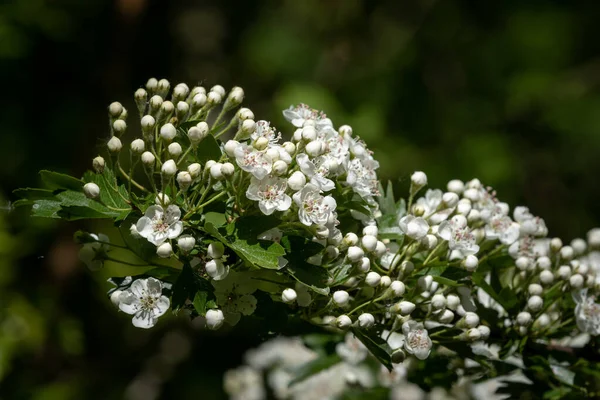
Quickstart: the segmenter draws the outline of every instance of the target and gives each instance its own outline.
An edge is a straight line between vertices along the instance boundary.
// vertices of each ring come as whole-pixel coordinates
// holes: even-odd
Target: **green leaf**
[[[147,239],[133,236],[130,229],[131,225],[137,222],[136,216],[133,215],[119,225],[119,231],[124,242],[131,251],[142,260],[149,261],[155,257],[156,257],[156,247],[150,243]]]
[[[29,200],[52,199],[54,198],[54,191],[46,189],[30,188],[21,188],[13,191],[13,193],[23,199]],[[31,201],[29,204],[33,204]],[[26,203],[21,203],[24,204]]]
[[[182,270],[172,288],[172,298],[171,305],[174,312],[176,312],[183,307],[188,299],[195,301],[197,293],[202,291],[208,293],[207,298],[208,299],[212,293],[212,286],[210,282],[198,275],[190,266],[189,262],[185,262]],[[206,307],[206,301],[203,306]]]
[[[214,212],[207,212],[204,216],[205,222],[211,223],[214,226],[218,228],[226,224],[227,221],[225,215],[226,214]]]
[[[84,174],[84,180],[87,182],[91,182],[95,183],[99,186],[100,190],[99,200],[108,207],[122,211],[127,210],[131,210],[130,204],[125,200],[129,198],[125,185],[115,186],[116,179],[113,171],[109,168],[105,168],[102,174],[94,173],[89,171]]]
[[[287,253],[288,263],[286,267],[288,271],[293,278],[306,285],[314,291],[322,295],[328,295],[330,290],[327,282],[329,275],[325,268],[308,263],[306,260],[310,257],[322,251],[323,247],[322,245],[302,236],[292,235],[287,235],[282,238],[281,243],[284,247]]]
[[[220,147],[216,139],[211,135],[207,135],[198,146],[196,153],[196,157],[199,162],[205,163],[209,160],[220,160],[222,153]]]
[[[32,216],[38,217],[51,218],[61,218],[58,213],[61,209],[60,202],[56,200],[42,200],[44,199],[34,201],[32,207]]]
[[[381,182],[379,182],[379,192],[382,194],[377,198],[378,204],[379,202],[380,210],[384,216],[389,214],[395,216],[397,208],[395,203],[393,191],[392,182],[388,181],[386,190],[383,189]]]
[[[60,217],[67,220],[72,220],[92,218],[113,218],[117,217],[122,213],[119,211],[111,210],[102,204],[94,200],[87,198],[83,192],[68,191],[59,192],[55,197],[60,201],[61,209],[59,213]]]
[[[295,371],[292,379],[289,383],[289,387],[308,378],[322,371],[327,369],[340,362],[341,358],[336,354],[332,354],[332,355],[320,357],[310,362],[303,364],[297,369]]]
[[[393,368],[391,357],[391,350],[389,346],[385,340],[373,332],[361,330],[357,328],[352,328],[352,331],[356,337],[358,339],[364,344],[371,353],[391,372]]]
[[[202,316],[206,315],[206,311],[216,307],[216,305],[214,301],[215,297],[212,292],[202,291],[198,291],[194,297],[193,302],[194,307],[198,314]]]
[[[49,188],[54,189],[62,189],[76,191],[81,191],[84,184],[82,180],[76,178],[71,176],[55,172],[46,170],[42,170],[40,173],[42,180]]]
[[[279,257],[285,256],[285,249],[278,243],[257,239],[258,234],[270,228],[263,229],[267,226],[271,226],[273,222],[267,218],[247,217],[241,217],[236,221],[231,223],[226,226],[226,232],[222,232],[209,222],[204,225],[206,232],[212,235],[236,253],[242,259],[252,265],[259,267],[270,269],[280,269]]]

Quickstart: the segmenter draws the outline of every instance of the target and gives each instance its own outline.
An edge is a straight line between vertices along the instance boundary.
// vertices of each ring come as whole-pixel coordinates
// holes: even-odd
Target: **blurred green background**
[[[244,87],[247,104],[259,118],[268,119],[289,133],[279,110],[302,101],[327,112],[337,126],[347,122],[368,144],[381,164],[380,178],[404,182],[415,169],[426,170],[432,187],[443,187],[450,178],[479,178],[512,205],[525,204],[545,219],[552,234],[569,240],[600,224],[598,173],[600,169],[600,3],[591,1],[328,0],[162,1],[140,0],[7,0],[0,5],[0,75],[2,92],[0,139],[0,283],[0,399],[97,399],[222,398],[220,374],[240,362],[243,350],[261,341],[250,329],[208,335],[181,319],[172,319],[150,332],[137,330],[105,300],[106,274],[92,276],[77,260],[77,247],[70,238],[76,229],[97,230],[104,227],[31,220],[24,211],[7,212],[14,188],[39,185],[38,170],[46,168],[81,176],[108,136],[105,106],[117,99],[134,111],[132,93],[151,76],[196,84]]]

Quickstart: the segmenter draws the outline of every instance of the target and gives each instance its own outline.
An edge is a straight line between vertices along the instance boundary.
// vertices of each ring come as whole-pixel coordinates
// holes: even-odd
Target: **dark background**
[[[368,144],[381,164],[380,178],[404,182],[415,169],[427,171],[431,187],[444,187],[448,179],[477,177],[497,190],[499,198],[513,205],[525,204],[545,219],[552,235],[568,240],[585,235],[586,230],[600,224],[598,173],[600,169],[600,3],[592,1],[416,1],[292,0],[288,1],[8,0],[0,4],[0,196],[4,210],[0,215],[0,399],[40,399],[121,398],[125,390],[129,399],[173,398],[216,398],[221,395],[221,373],[239,363],[244,349],[261,341],[249,325],[229,332],[208,335],[180,318],[164,322],[150,332],[133,329],[126,317],[114,311],[104,295],[110,270],[93,277],[77,260],[77,247],[70,238],[76,229],[105,230],[106,226],[59,223],[29,219],[26,211],[7,212],[14,188],[40,185],[37,170],[48,168],[81,177],[108,137],[105,107],[112,101],[119,100],[130,110],[129,126],[136,122],[132,93],[152,76],[192,84],[243,86],[247,104],[260,119],[270,119],[285,132],[290,132],[279,111],[302,101],[325,111],[337,126],[347,122]]]

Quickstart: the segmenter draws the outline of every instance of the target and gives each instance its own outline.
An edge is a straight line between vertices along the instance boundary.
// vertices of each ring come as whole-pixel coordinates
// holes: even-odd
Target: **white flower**
[[[494,215],[485,227],[486,238],[489,240],[493,240],[498,239],[503,244],[510,245],[519,239],[520,232],[520,228],[519,224],[512,221],[509,216]]]
[[[234,152],[238,166],[243,170],[250,173],[258,179],[263,179],[272,171],[272,160],[265,152],[259,151],[245,144],[240,144],[235,150]]]
[[[296,156],[296,160],[302,172],[309,178],[311,183],[320,189],[326,192],[332,190],[335,186],[334,182],[330,179],[327,178],[329,171],[328,161],[326,157],[322,156],[314,158],[311,162],[307,154],[301,153]]]
[[[322,225],[326,225],[331,215],[335,210],[337,205],[335,199],[330,196],[321,196],[318,187],[309,183],[301,190],[293,195],[293,199],[299,208],[298,214],[300,221],[305,225],[309,226],[313,224]]]
[[[347,333],[345,337],[345,341],[341,342],[336,345],[336,352],[344,361],[354,365],[361,363],[367,357],[368,353],[367,348],[363,345],[361,341],[356,338],[353,333]]]
[[[418,199],[415,204],[424,210],[423,218],[429,221],[433,225],[438,224],[446,220],[449,216],[454,211],[455,207],[440,208],[444,205],[443,200],[444,193],[438,189],[434,190],[430,189],[426,191],[425,196]]]
[[[205,316],[207,327],[212,330],[215,330],[219,329],[222,325],[224,321],[224,315],[222,311],[218,309],[211,309],[207,311]]]
[[[263,378],[261,373],[249,366],[242,366],[232,370],[225,371],[224,380],[224,386],[225,392],[229,395],[231,400],[262,400],[266,398],[266,392],[263,383]]]
[[[104,263],[104,254],[109,251],[110,247],[107,243],[109,243],[109,239],[106,235],[99,233],[101,234],[90,234],[94,239],[106,243],[90,242],[83,245],[79,252],[79,258],[91,271],[96,271],[102,268]]]
[[[169,205],[165,211],[160,205],[154,205],[147,208],[144,216],[137,221],[136,228],[140,235],[145,238],[151,243],[157,246],[163,243],[168,239],[175,239],[182,233],[183,225],[180,220],[181,214],[180,208],[174,205]]]
[[[260,120],[256,122],[254,133],[251,134],[251,139],[254,141],[260,138],[264,138],[267,139],[268,143],[273,144],[277,143],[281,138],[281,134],[277,132],[275,128],[270,126],[269,122],[264,120]]]
[[[573,293],[573,298],[576,302],[575,315],[577,326],[582,333],[587,333],[594,336],[600,335],[600,304],[595,301],[597,299],[592,295],[588,296],[587,289],[586,289]]]
[[[163,286],[162,282],[151,277],[147,279],[138,279],[134,281],[128,289],[123,291],[119,296],[119,306],[120,310],[128,314],[133,315],[132,322],[134,326],[147,329],[153,327],[156,323],[159,317],[163,315],[169,308],[170,302],[168,298],[162,294],[162,290]]]
[[[402,329],[405,336],[405,341],[404,346],[406,351],[421,360],[426,359],[430,354],[432,346],[432,342],[428,335],[427,330],[423,328],[423,324],[411,320],[402,324]]]
[[[521,207],[516,207],[513,214],[515,221],[519,223],[522,236],[529,235],[541,237],[547,236],[548,230],[543,219],[533,216],[529,211],[528,207],[519,206]]]
[[[217,281],[213,280],[212,283],[215,288],[215,295],[218,303],[225,316],[225,322],[231,325],[236,325],[239,321],[242,315],[250,315],[255,311],[257,303],[256,298],[252,295],[257,289],[257,283],[248,276],[242,273],[231,271],[225,279]]]
[[[285,193],[287,186],[287,180],[282,178],[268,176],[262,180],[252,177],[251,183],[246,192],[246,197],[251,200],[258,201],[260,210],[266,215],[270,215],[276,210],[281,211],[285,211],[289,209],[291,205],[291,198]]]
[[[379,167],[379,163],[377,161],[370,159],[366,159],[354,158],[348,165],[348,171],[346,183],[354,189],[354,191],[364,198],[378,195],[378,179],[375,170]]]
[[[461,216],[455,216],[449,221],[444,221],[439,225],[438,232],[438,236],[449,242],[449,249],[456,252],[461,259],[469,255],[474,255],[479,251],[479,247],[476,243],[475,236],[470,231],[466,223],[466,219]]]
[[[406,215],[400,219],[399,224],[400,229],[409,237],[413,239],[420,239],[426,236],[429,230],[429,225],[425,219],[421,217],[416,217],[412,215]]]
[[[332,123],[326,116],[323,112],[311,108],[305,104],[300,104],[297,106],[292,106],[288,109],[283,111],[284,117],[295,126],[299,128],[303,127],[306,121],[315,121],[317,127],[323,127],[327,126],[331,127]]]

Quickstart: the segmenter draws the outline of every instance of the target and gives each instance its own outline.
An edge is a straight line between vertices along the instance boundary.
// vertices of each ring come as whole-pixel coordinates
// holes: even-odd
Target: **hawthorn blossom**
[[[224,314],[226,322],[231,325],[236,325],[241,318],[241,315],[251,315],[256,310],[257,300],[252,294],[256,291],[258,286],[256,281],[252,280],[247,274],[231,271],[225,279],[217,281],[213,280],[211,282],[215,289],[215,294],[217,302]]]
[[[132,321],[133,325],[139,328],[149,329],[155,325],[159,317],[163,315],[170,307],[170,302],[168,297],[162,295],[163,282],[151,277],[146,279],[138,279],[133,282],[130,287],[119,294],[119,309],[124,312],[133,316]]]
[[[290,106],[288,110],[283,110],[284,117],[296,127],[299,128],[303,127],[306,121],[314,121],[317,127],[326,126],[332,126],[332,123],[330,119],[326,118],[326,115],[321,111],[316,110],[305,104],[300,104],[297,106]]]
[[[260,151],[244,143],[239,145],[235,148],[234,153],[238,166],[243,170],[250,173],[258,179],[264,179],[272,170],[272,160],[266,152]]]
[[[523,235],[528,235],[542,237],[546,236],[548,232],[545,222],[542,218],[533,216],[530,212],[528,208],[523,206],[515,207],[513,214],[515,221],[519,223],[522,236]]]
[[[254,141],[261,137],[267,139],[270,144],[274,144],[278,142],[281,138],[281,133],[277,132],[275,128],[270,126],[270,122],[264,120],[260,120],[256,122],[254,133],[251,134],[251,139]]]
[[[290,196],[285,193],[287,186],[287,179],[269,176],[261,180],[260,180],[252,176],[251,183],[246,192],[246,197],[251,200],[258,201],[260,210],[266,215],[271,215],[275,210],[280,211],[285,211],[289,209],[292,203]]]
[[[447,241],[448,241],[449,249],[456,252],[460,258],[464,258],[470,255],[474,255],[479,251],[479,247],[476,243],[475,236],[470,231],[464,216],[457,215],[449,221],[444,221],[439,225],[438,232],[438,236]]]
[[[378,195],[378,179],[375,170],[379,167],[379,163],[375,160],[370,159],[362,160],[359,158],[354,158],[348,165],[348,170],[346,182],[357,193],[364,198]]]
[[[225,371],[224,379],[224,386],[225,392],[229,395],[231,400],[261,400],[266,398],[266,391],[263,384],[263,378],[260,372],[249,366],[244,365],[232,370]]]
[[[404,343],[405,350],[410,354],[412,354],[419,359],[422,360],[426,359],[430,354],[432,346],[432,342],[428,335],[427,329],[424,329],[423,324],[415,322],[414,319],[406,322],[401,326],[406,339]]]
[[[302,172],[309,178],[311,183],[320,189],[325,192],[329,191],[335,188],[335,184],[332,180],[327,178],[329,170],[327,158],[323,156],[317,157],[312,160],[309,159],[308,155],[301,153],[296,156],[296,160]]]
[[[579,292],[574,292],[572,296],[576,303],[575,311],[575,315],[577,326],[581,332],[596,336],[600,335],[600,304],[596,302],[596,296],[587,294],[588,290],[584,289]]]
[[[416,217],[412,215],[406,215],[400,219],[399,224],[400,229],[409,237],[413,239],[420,239],[426,236],[429,230],[429,225],[424,218],[420,217]]]
[[[438,224],[448,219],[449,215],[454,211],[455,207],[440,208],[443,204],[443,192],[438,189],[428,189],[426,192],[424,197],[417,199],[416,206],[422,207],[424,211],[423,218],[429,221],[433,225]]]
[[[175,239],[182,233],[183,225],[180,220],[181,216],[181,210],[175,205],[169,205],[165,211],[161,205],[152,205],[146,210],[145,215],[138,220],[136,227],[139,235],[143,237],[156,246],[160,245],[168,239]]]
[[[500,215],[494,215],[485,227],[485,232],[487,240],[493,240],[498,239],[503,244],[510,245],[518,239],[520,234],[520,226],[509,217]]]
[[[318,187],[309,183],[304,188],[293,195],[293,199],[299,208],[298,215],[301,223],[308,226],[315,224],[320,225],[325,225],[328,221],[331,215],[335,210],[337,205],[335,199],[330,196],[321,196]]]

